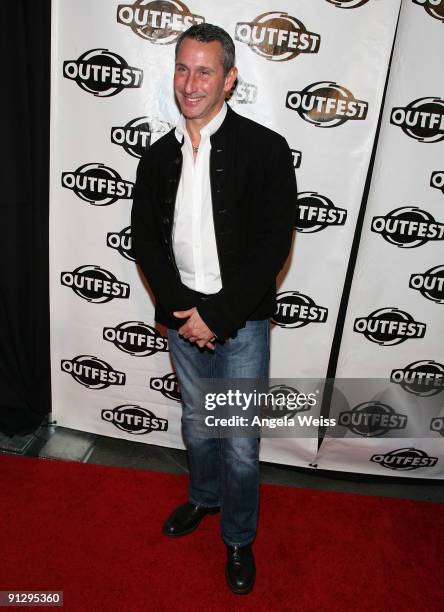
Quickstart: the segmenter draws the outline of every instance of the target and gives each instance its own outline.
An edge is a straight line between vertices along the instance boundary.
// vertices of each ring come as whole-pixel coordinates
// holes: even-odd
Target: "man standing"
[[[211,24],[199,24],[181,34],[176,46],[174,90],[181,114],[177,127],[159,140],[143,154],[138,168],[132,216],[132,237],[137,260],[153,291],[156,301],[155,320],[167,326],[170,350],[180,385],[183,405],[182,428],[190,465],[189,500],[177,508],[165,522],[163,530],[168,537],[183,536],[193,531],[205,515],[220,511],[222,536],[227,546],[226,578],[232,591],[241,594],[251,592],[255,577],[255,565],[251,546],[257,529],[259,477],[257,437],[204,438],[195,433],[200,399],[197,381],[201,378],[267,378],[269,358],[269,317],[273,314],[276,276],[286,260],[291,244],[296,197],[296,183],[290,150],[284,138],[264,127],[235,113],[225,102],[237,79],[234,42],[224,30]]]

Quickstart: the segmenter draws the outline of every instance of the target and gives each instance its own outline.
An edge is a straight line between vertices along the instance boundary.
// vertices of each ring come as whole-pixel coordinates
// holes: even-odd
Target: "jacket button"
[[[171,197],[169,197],[165,199],[165,204],[169,204],[168,205],[173,203],[173,198]]]
[[[223,214],[227,212],[227,211],[226,207],[225,209],[222,209],[218,210],[218,214]]]
[[[223,149],[217,149],[216,152],[219,153],[223,151]]]
[[[216,172],[220,173],[224,171],[223,168],[220,168],[216,169]]]
[[[178,165],[180,162],[181,161],[180,158],[177,158],[173,160],[173,163]]]
[[[167,217],[163,217],[162,220],[164,224],[168,224],[170,221],[171,220]]]

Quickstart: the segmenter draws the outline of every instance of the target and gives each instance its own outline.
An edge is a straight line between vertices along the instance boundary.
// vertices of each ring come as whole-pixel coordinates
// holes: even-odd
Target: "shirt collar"
[[[213,134],[219,129],[223,122],[226,116],[227,112],[227,106],[226,102],[224,102],[221,109],[215,117],[207,124],[202,128],[200,132],[202,137],[209,137]],[[185,117],[181,114],[177,125],[175,131],[175,135],[177,139],[180,143],[183,143],[183,138],[188,136]]]

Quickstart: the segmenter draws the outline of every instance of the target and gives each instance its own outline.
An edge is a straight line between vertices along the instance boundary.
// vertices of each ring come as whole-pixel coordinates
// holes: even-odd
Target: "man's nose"
[[[185,84],[185,92],[188,94],[193,93],[196,89],[196,77],[193,73],[189,72]]]

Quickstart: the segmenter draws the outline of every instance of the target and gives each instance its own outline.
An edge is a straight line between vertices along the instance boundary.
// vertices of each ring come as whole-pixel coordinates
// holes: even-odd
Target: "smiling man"
[[[182,428],[189,459],[190,481],[188,500],[176,508],[164,524],[163,531],[169,537],[185,536],[195,530],[205,515],[220,512],[222,536],[227,546],[226,579],[232,591],[239,594],[250,593],[255,581],[255,563],[251,546],[257,530],[259,487],[259,440],[255,437],[201,437],[196,428],[201,399],[198,382],[200,378],[229,378],[267,379],[269,360],[269,319],[274,311],[276,276],[286,260],[291,245],[296,197],[296,185],[291,152],[284,138],[272,131],[235,113],[225,102],[236,82],[235,51],[233,40],[222,28],[209,24],[199,24],[181,34],[176,46],[174,89],[181,115],[177,127],[160,139],[143,155],[138,168],[132,216],[132,237],[137,260],[153,291],[156,301],[155,320],[167,326],[170,350],[180,385],[183,405]]]

